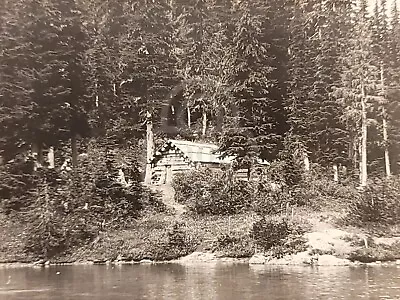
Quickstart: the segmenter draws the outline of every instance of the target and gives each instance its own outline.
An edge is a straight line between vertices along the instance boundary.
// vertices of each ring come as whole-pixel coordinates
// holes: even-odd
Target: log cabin
[[[151,184],[171,184],[174,175],[183,172],[202,167],[213,169],[219,169],[229,167],[231,166],[235,158],[232,156],[222,157],[218,151],[219,147],[217,145],[180,140],[167,140],[162,146],[154,155],[150,161],[152,171]],[[235,176],[243,179],[247,179],[248,174],[247,170],[237,170]],[[260,165],[266,165],[269,163],[261,162]]]
[[[162,146],[154,155],[150,162],[152,167],[152,184],[170,184],[174,175],[178,173],[184,172],[201,166],[211,168],[220,168],[224,165],[228,165],[233,161],[233,157],[228,157],[222,158],[220,153],[218,153],[218,146],[211,144],[200,143],[182,140],[167,140]]]

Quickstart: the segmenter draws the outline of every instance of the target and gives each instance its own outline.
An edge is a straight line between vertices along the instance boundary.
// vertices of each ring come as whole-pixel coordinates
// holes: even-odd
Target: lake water
[[[11,267],[0,267],[0,299],[14,300],[19,299],[62,300],[69,299],[73,300],[88,299],[110,300],[135,299],[222,299],[230,300],[241,299],[353,299],[400,299],[400,266],[383,267],[289,267],[249,266],[245,264],[219,264],[196,264],[186,265],[172,264],[101,266],[94,265],[68,266],[52,266],[47,268]]]

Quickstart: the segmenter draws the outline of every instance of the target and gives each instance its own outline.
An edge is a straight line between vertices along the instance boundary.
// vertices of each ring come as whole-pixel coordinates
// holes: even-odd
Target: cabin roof
[[[220,153],[218,151],[219,146],[212,144],[204,143],[200,143],[183,140],[167,140],[163,145],[155,154],[151,162],[154,163],[163,156],[164,153],[171,149],[174,149],[181,152],[182,156],[189,161],[194,163],[198,162],[203,163],[228,164],[232,162],[234,158],[233,156],[222,158]]]
[[[197,163],[229,164],[233,162],[236,156],[229,156],[222,158],[221,154],[218,150],[219,148],[217,145],[208,143],[201,143],[183,140],[167,140],[163,145],[155,154],[150,163],[155,163],[162,157],[164,153],[171,149],[174,149],[181,153],[181,154],[188,162]],[[259,159],[258,162],[261,165],[268,165],[269,162]]]

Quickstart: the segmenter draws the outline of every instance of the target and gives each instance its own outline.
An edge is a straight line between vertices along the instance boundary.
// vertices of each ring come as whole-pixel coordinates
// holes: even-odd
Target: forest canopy
[[[396,2],[378,1],[370,8],[366,0],[259,1],[201,0],[133,0],[117,1],[81,0],[4,0],[0,15],[1,69],[0,98],[0,149],[4,162],[13,159],[17,153],[35,153],[43,165],[42,150],[53,148],[61,156],[72,151],[72,162],[76,165],[76,155],[85,151],[83,144],[78,150],[79,139],[104,139],[110,144],[139,147],[145,136],[145,125],[150,112],[157,139],[170,136],[211,141],[218,144],[226,155],[235,155],[239,163],[249,168],[257,158],[272,160],[277,159],[288,141],[304,157],[325,167],[344,166],[353,174],[362,173],[362,184],[366,183],[366,169],[371,174],[398,173],[399,151],[399,96],[400,36],[398,8]]]

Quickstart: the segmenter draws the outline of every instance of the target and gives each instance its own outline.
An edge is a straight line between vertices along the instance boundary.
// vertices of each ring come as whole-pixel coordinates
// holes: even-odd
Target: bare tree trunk
[[[48,155],[47,153],[48,160],[48,164],[49,164],[48,168],[53,169],[55,166],[55,161],[54,148],[52,145],[50,148],[49,146]]]
[[[386,112],[384,107],[383,110],[383,117],[382,121],[383,129],[383,135],[384,143],[385,151],[384,149],[385,164],[386,176],[389,177],[391,176],[391,169],[389,152],[388,147],[388,132],[387,127]]]
[[[113,92],[114,96],[117,96],[116,83],[113,83]]]
[[[191,127],[191,112],[189,104],[187,104],[187,123],[189,130]]]
[[[367,169],[367,135],[368,131],[367,126],[367,121],[366,100],[366,96],[365,87],[366,86],[362,85],[361,112],[362,116],[361,117],[361,130],[362,135],[361,138],[361,151],[360,172],[361,170],[360,179],[360,183],[361,187],[365,187],[367,184],[367,176],[368,178]]]
[[[96,92],[95,97],[95,105],[97,109],[99,106],[99,99],[98,88],[98,84],[96,81],[95,86],[95,94]]]
[[[205,110],[203,108],[202,115],[202,136],[204,137],[206,136],[207,126],[207,114]]]
[[[334,181],[337,182],[339,181],[339,174],[338,165],[336,164],[333,165],[333,169],[334,175],[333,173]]]
[[[389,177],[391,176],[391,172],[390,159],[388,148],[388,136],[387,123],[386,114],[385,103],[382,103],[382,122],[384,145],[384,152],[385,164],[386,176]],[[385,97],[384,82],[384,70],[383,63],[381,63],[381,68],[380,73],[382,89],[383,95],[381,96]]]
[[[75,134],[73,134],[71,138],[71,142],[72,158],[72,164],[73,168],[76,168],[78,165],[78,151],[77,142],[77,138]]]
[[[45,201],[44,206],[45,210],[44,212],[44,216],[42,216],[44,220],[46,228],[51,221],[50,202],[50,198],[48,189],[48,185],[46,181],[44,183],[44,195]],[[46,245],[44,248],[44,255],[46,259],[49,258],[48,253],[48,246],[50,245]],[[49,235],[49,231],[44,234]],[[46,231],[48,230],[47,228]]]
[[[151,159],[153,158],[154,150],[154,136],[153,131],[152,116],[150,112],[147,112],[147,123],[146,142],[147,154],[146,167],[145,180],[144,179],[145,184],[151,184],[152,170]]]
[[[42,148],[40,144],[36,142],[34,142],[31,147],[32,155],[34,159],[34,171],[35,171],[43,165],[43,159]]]
[[[305,172],[309,172],[310,170],[310,164],[308,155],[307,151],[304,150],[303,153],[303,159]]]

